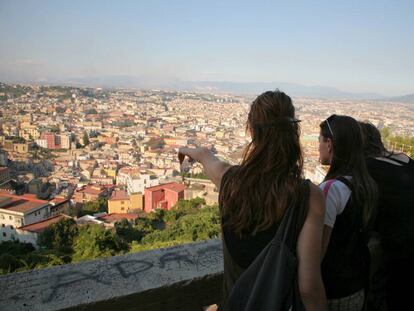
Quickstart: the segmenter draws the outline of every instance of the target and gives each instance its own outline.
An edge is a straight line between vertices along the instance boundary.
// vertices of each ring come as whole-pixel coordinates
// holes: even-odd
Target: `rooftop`
[[[105,215],[96,218],[107,223],[113,223],[119,221],[123,219],[133,220],[139,217],[139,214],[133,213],[113,213]]]
[[[72,217],[65,215],[62,214],[55,216],[41,221],[18,228],[19,230],[23,230],[31,232],[39,233],[45,230],[50,225],[59,221],[62,219],[66,218],[70,218]]]
[[[30,211],[41,207],[49,203],[48,201],[44,200],[40,200],[36,198],[36,195],[30,194],[25,194],[20,196],[11,194],[4,193],[0,193],[0,208],[16,212],[25,213]]]
[[[127,192],[124,190],[115,190],[114,192],[113,190],[110,200],[129,200],[129,196]]]
[[[179,183],[173,182],[169,183],[163,184],[160,185],[147,188],[144,190],[152,191],[167,190],[178,192],[184,191],[186,187],[183,185]]]
[[[87,194],[89,194],[98,195],[103,193],[106,191],[106,187],[97,185],[87,185],[75,191],[78,192],[83,192]]]

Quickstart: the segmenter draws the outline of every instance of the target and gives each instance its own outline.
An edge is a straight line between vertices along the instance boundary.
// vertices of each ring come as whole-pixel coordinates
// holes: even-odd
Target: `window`
[[[122,212],[124,209],[124,207],[121,207]]]
[[[4,231],[3,233],[3,237],[6,237],[6,233]]]
[[[4,215],[2,213],[0,216],[1,219],[5,219]]]
[[[5,226],[5,224],[2,224],[3,229]]]
[[[12,220],[14,218],[11,216],[9,216],[9,220]]]
[[[13,225],[10,225],[10,228],[13,229],[14,229]]]

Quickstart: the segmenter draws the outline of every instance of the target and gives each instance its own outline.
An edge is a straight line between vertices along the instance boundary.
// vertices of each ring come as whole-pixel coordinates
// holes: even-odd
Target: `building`
[[[59,221],[66,218],[72,218],[66,215],[60,214],[61,215],[56,215],[41,221],[20,227],[16,229],[16,238],[21,242],[27,243],[31,243],[35,247],[37,248],[37,244],[38,234],[42,232],[47,229],[51,225]]]
[[[13,151],[17,153],[28,153],[29,149],[29,144],[27,143],[14,143],[13,146]]]
[[[70,135],[66,134],[60,134],[60,148],[65,149],[70,149],[71,147],[71,139]]]
[[[0,185],[9,181],[10,181],[10,172],[9,168],[5,167],[0,167]]]
[[[135,213],[110,213],[105,215],[97,217],[97,219],[106,223],[107,225],[107,227],[112,227],[116,224],[115,223],[120,221],[124,219],[126,219],[131,222],[132,222],[139,217],[139,214]]]
[[[145,204],[144,211],[148,213],[156,209],[161,209],[170,210],[180,199],[184,199],[184,194],[185,186],[175,182],[163,184],[145,189]]]
[[[43,148],[47,148],[48,147],[47,140],[45,139],[36,139],[35,142],[37,145]]]
[[[78,188],[75,192],[73,198],[74,202],[78,205],[82,205],[87,202],[96,201],[100,199],[101,198],[106,198],[110,195],[109,194],[112,189],[112,184],[110,187],[106,186],[98,185],[87,185],[80,188]]]
[[[151,187],[159,185],[159,181],[157,177],[147,174],[139,173],[141,174],[133,175],[128,175],[126,179],[126,183],[128,192],[129,194],[134,193],[140,193],[144,194],[145,187],[146,188]]]
[[[46,132],[41,135],[41,138],[46,140],[47,144],[47,148],[51,149],[55,149],[60,148],[60,145],[58,141],[58,136],[54,133],[50,132]]]
[[[6,152],[2,150],[0,150],[0,166],[6,166],[8,163],[8,157]]]
[[[50,208],[51,206],[49,202],[45,200],[38,200],[35,195],[27,194],[19,196],[6,193],[0,193],[0,241],[18,239],[16,229],[20,227],[38,222],[48,218],[50,215]]]
[[[143,211],[143,194],[139,193],[132,194],[128,194],[125,190],[117,190],[113,191],[110,199],[108,199],[108,213],[127,213],[139,211]]]

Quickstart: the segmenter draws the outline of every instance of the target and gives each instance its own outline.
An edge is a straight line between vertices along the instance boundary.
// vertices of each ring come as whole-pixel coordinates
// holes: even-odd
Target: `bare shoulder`
[[[316,185],[312,183],[309,183],[310,192],[309,197],[309,212],[320,215],[325,213],[325,198],[321,189]]]

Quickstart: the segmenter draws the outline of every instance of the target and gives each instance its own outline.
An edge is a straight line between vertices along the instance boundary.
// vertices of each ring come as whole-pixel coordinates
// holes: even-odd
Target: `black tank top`
[[[388,162],[372,158],[367,158],[367,167],[370,174],[376,182],[378,186],[379,197],[378,204],[378,212],[375,224],[375,230],[379,232],[383,249],[384,249],[387,261],[404,260],[404,261],[411,260],[414,262],[414,167],[414,161],[410,158],[408,163],[392,158],[389,159],[402,165],[395,165]]]
[[[335,178],[342,182],[351,190],[351,196],[346,205],[343,212],[337,216],[331,235],[327,251],[322,262],[321,271],[326,293],[328,299],[334,299],[346,297],[362,289],[366,286],[368,280],[370,256],[369,251],[367,246],[368,236],[367,232],[364,228],[362,216],[362,208],[353,197],[352,192],[352,183],[343,177]]]
[[[250,265],[259,254],[268,244],[272,239],[276,233],[279,224],[278,223],[266,230],[258,232],[254,235],[248,232],[241,238],[236,234],[227,226],[223,226],[226,221],[222,216],[222,232],[223,245],[224,267],[224,297],[227,297],[234,284],[240,276]],[[233,166],[223,175],[220,189],[223,189],[233,173],[239,166]],[[219,194],[219,199],[220,211],[221,209],[221,197]]]

